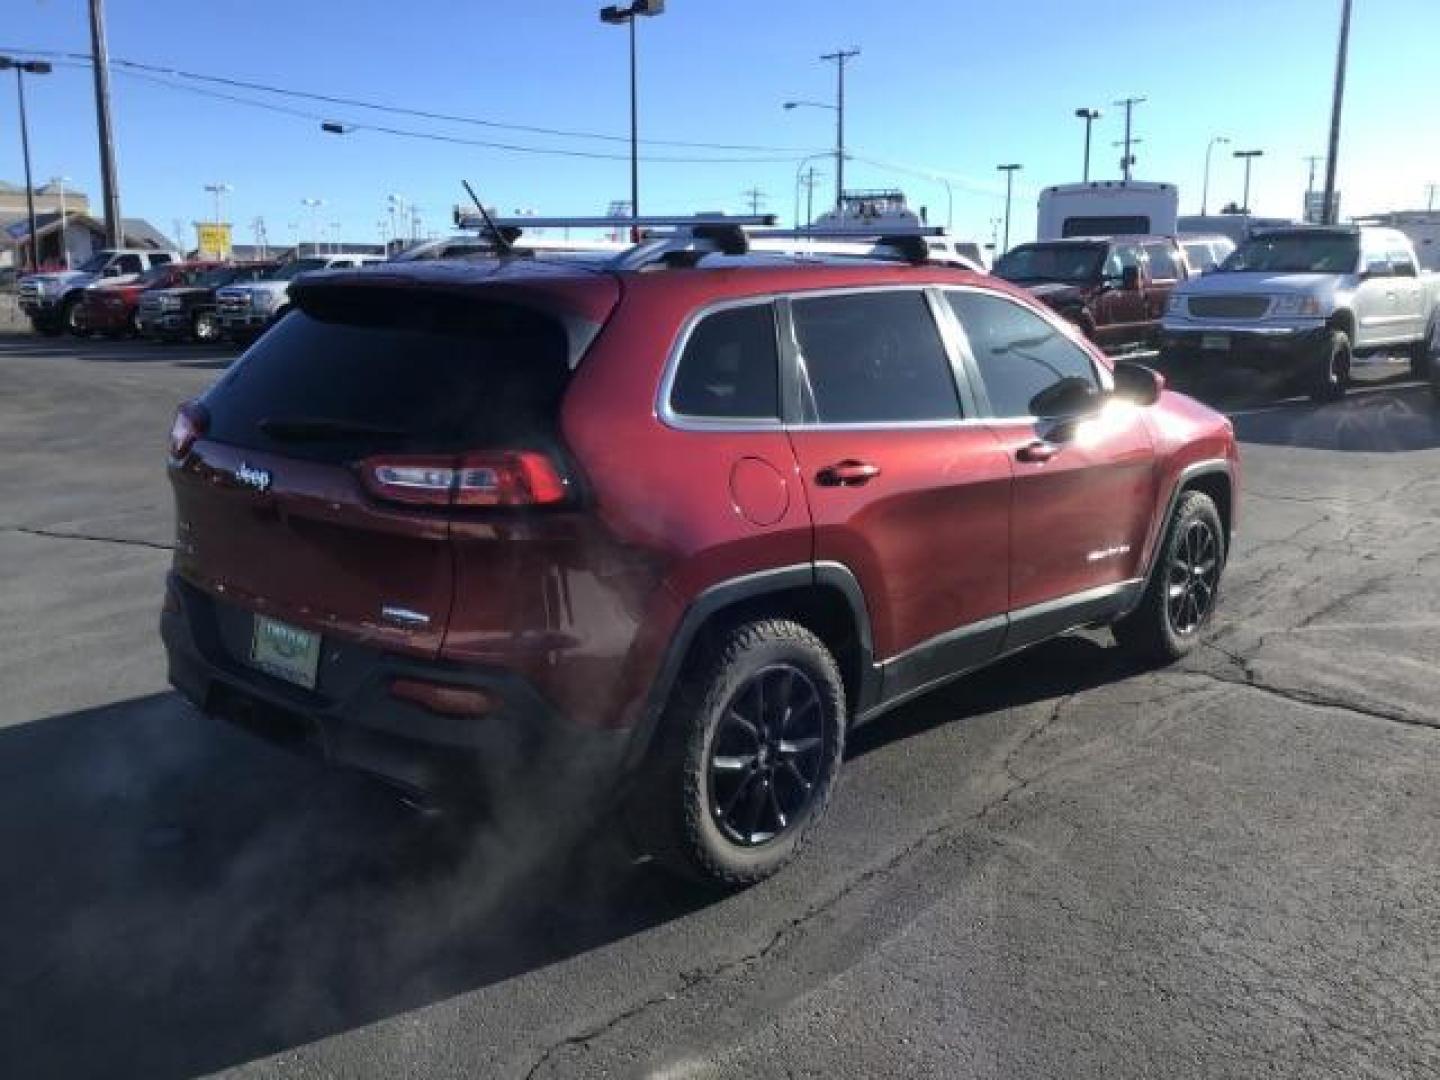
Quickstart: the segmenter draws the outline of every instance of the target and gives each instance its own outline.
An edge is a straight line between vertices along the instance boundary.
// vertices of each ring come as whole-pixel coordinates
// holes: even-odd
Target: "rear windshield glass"
[[[560,398],[568,378],[566,332],[555,319],[518,306],[478,303],[472,298],[377,294],[375,290],[330,290],[330,297],[307,300],[307,311],[294,311],[260,339],[202,399],[211,416],[208,437],[224,443],[315,460],[341,462],[376,453],[445,453],[497,447],[543,447],[552,441]]]

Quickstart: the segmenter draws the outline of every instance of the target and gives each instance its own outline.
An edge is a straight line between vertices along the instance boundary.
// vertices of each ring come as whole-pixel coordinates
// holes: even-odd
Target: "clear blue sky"
[[[758,185],[769,194],[767,208],[791,216],[798,152],[833,146],[832,113],[780,108],[787,97],[832,100],[834,70],[816,55],[844,45],[864,50],[850,68],[847,141],[854,155],[947,175],[953,182],[955,229],[978,237],[1001,208],[995,164],[1022,162],[1011,240],[1031,234],[1038,187],[1079,178],[1082,132],[1074,107],[1098,106],[1093,171],[1101,178],[1116,176],[1122,120],[1110,102],[1132,93],[1149,98],[1136,112],[1138,178],[1178,182],[1184,210],[1198,207],[1205,142],[1216,133],[1266,152],[1255,171],[1251,204],[1258,214],[1297,215],[1306,177],[1305,155],[1324,153],[1340,0],[1013,0],[916,0],[888,5],[854,0],[671,0],[664,16],[641,23],[642,137],[784,147],[783,153],[706,152],[651,145],[654,155],[779,158],[783,161],[642,165],[643,211],[743,210],[745,189]],[[598,22],[596,2],[469,0],[251,0],[230,4],[177,0],[107,0],[111,57],[498,121],[620,135],[628,133],[625,32]],[[342,221],[347,239],[374,240],[389,192],[402,192],[422,207],[428,229],[444,228],[464,176],[503,211],[528,206],[546,213],[597,213],[628,192],[628,162],[522,154],[359,131],[340,137],[320,133],[317,121],[207,97],[116,72],[112,80],[123,209],[163,228],[210,215],[207,181],[234,185],[227,212],[245,241],[252,219],[263,214],[274,243],[309,230],[301,198],[324,198],[322,222]],[[1440,182],[1440,0],[1356,0],[1340,176],[1345,214],[1423,205],[1426,183]],[[98,201],[98,166],[89,70],[65,68],[28,82],[36,179],[66,174]],[[88,50],[86,0],[6,0],[0,50]],[[235,94],[318,115],[457,136],[624,155],[627,143],[549,137],[413,119],[235,90]],[[857,160],[847,165],[847,186],[900,186],[943,221],[947,199],[943,184]],[[0,179],[22,178],[12,82],[0,82]],[[1241,167],[1219,146],[1212,177],[1212,206],[1241,196]],[[832,163],[822,159],[825,198],[832,192]]]

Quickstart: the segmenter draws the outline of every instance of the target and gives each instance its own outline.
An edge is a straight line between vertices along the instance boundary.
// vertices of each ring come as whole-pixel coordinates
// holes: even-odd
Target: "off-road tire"
[[[1182,494],[1168,523],[1144,595],[1135,610],[1116,622],[1111,629],[1116,641],[1137,659],[1148,664],[1168,664],[1183,656],[1195,647],[1216,607],[1227,554],[1226,536],[1216,505],[1208,494],[1192,490]],[[1177,631],[1170,604],[1171,568],[1179,557],[1188,531],[1195,525],[1204,526],[1213,538],[1217,563],[1205,609],[1196,627],[1188,632]]]
[[[664,714],[645,773],[627,811],[632,837],[658,864],[691,880],[728,889],[750,886],[774,873],[796,856],[824,815],[841,765],[847,712],[843,681],[835,659],[822,642],[804,626],[789,620],[769,619],[736,626],[688,661]],[[827,731],[820,752],[819,774],[803,811],[772,839],[747,847],[726,836],[711,805],[711,749],[722,719],[754,677],[778,666],[795,668],[806,677],[817,692]]]
[[[1317,351],[1311,376],[1310,398],[1317,403],[1332,402],[1343,397],[1349,380],[1353,361],[1353,351],[1349,335],[1341,330],[1331,330]]]

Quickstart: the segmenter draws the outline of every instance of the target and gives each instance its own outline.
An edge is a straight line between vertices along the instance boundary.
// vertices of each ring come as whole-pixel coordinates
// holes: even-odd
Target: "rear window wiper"
[[[301,417],[271,417],[260,420],[256,426],[266,435],[279,441],[338,440],[353,438],[405,438],[412,434],[406,429],[339,418]]]

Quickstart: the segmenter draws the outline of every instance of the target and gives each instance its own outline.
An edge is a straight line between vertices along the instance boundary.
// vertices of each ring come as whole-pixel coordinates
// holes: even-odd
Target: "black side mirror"
[[[1390,263],[1384,260],[1374,260],[1366,263],[1362,276],[1366,279],[1393,276],[1393,269]]]
[[[1029,404],[1031,414],[1038,417],[1058,419],[1079,417],[1097,412],[1103,404],[1103,396],[1089,380],[1071,376],[1052,384],[1033,397]]]
[[[118,277],[121,273],[120,266],[112,264],[103,268],[101,276],[104,277]]]
[[[1129,265],[1122,268],[1121,283],[1121,290],[1129,292],[1139,291],[1141,287],[1141,278],[1139,266]]]
[[[1116,365],[1114,372],[1114,392],[1116,396],[1142,406],[1152,406],[1159,399],[1166,384],[1163,376],[1149,367],[1137,363],[1123,362]]]

